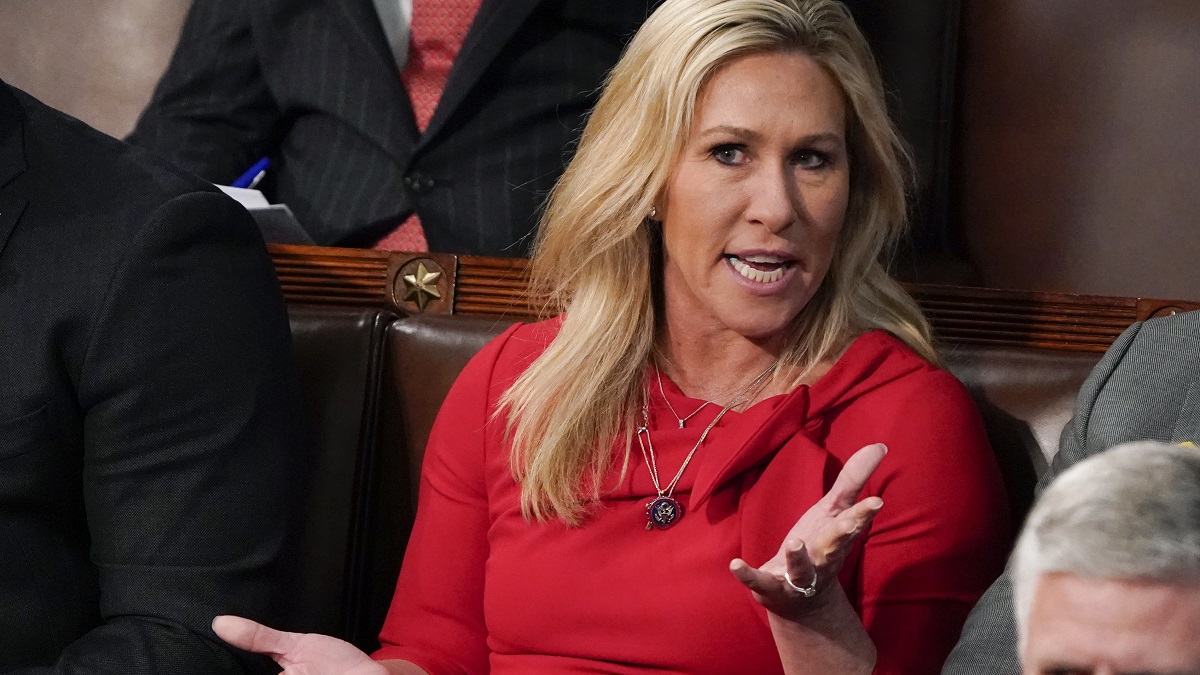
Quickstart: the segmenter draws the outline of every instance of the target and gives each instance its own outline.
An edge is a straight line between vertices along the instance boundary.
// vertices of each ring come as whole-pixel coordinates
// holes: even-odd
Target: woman
[[[877,259],[904,226],[906,154],[886,114],[882,84],[865,42],[842,5],[826,0],[667,0],[646,22],[612,73],[571,164],[552,195],[536,247],[534,273],[565,313],[553,321],[513,327],[477,355],[448,395],[427,449],[417,519],[375,664],[330,638],[281,634],[224,617],[214,626],[227,640],[321,672],[475,672],[904,673],[937,672],[970,607],[998,572],[1008,535],[1002,486],[970,397],[951,376],[935,368],[926,324],[912,300],[887,276]]]

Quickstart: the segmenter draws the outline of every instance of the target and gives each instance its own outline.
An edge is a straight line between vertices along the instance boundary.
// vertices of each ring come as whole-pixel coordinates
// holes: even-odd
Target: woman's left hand
[[[731,572],[753,592],[755,599],[773,614],[790,621],[801,621],[808,615],[818,613],[832,603],[845,602],[837,577],[842,564],[859,534],[866,530],[884,502],[876,496],[856,503],[857,496],[888,450],[882,443],[861,448],[847,461],[829,492],[806,512],[789,531],[777,554],[756,570],[740,558],[730,563]]]

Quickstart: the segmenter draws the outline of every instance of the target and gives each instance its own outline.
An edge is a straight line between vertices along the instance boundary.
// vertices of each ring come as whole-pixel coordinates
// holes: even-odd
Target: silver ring
[[[788,585],[806,598],[812,597],[816,592],[817,575],[814,569],[812,581],[806,586],[797,586],[791,578],[789,573],[785,572],[785,580]]]

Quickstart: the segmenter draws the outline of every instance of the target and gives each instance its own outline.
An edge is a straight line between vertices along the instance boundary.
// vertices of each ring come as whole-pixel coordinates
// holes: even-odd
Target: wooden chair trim
[[[271,244],[269,249],[288,303],[385,308],[401,314],[467,314],[530,320],[538,318],[543,302],[528,295],[529,277],[528,261],[523,259],[427,253],[396,252]],[[1199,302],[947,286],[908,284],[904,285],[927,314],[939,341],[950,343],[1025,347],[1103,352],[1129,324],[1152,317],[1199,309]]]

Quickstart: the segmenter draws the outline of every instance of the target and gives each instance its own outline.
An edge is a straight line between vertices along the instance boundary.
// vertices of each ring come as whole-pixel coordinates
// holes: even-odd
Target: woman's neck
[[[736,407],[741,409],[766,398],[787,392],[799,384],[811,384],[825,374],[841,355],[845,345],[818,364],[778,364],[786,345],[786,338],[782,335],[763,340],[755,340],[727,331],[672,331],[668,326],[659,339],[657,365],[663,374],[671,379],[685,395],[725,405],[742,393],[765,370],[777,365],[774,377],[769,375],[753,395]]]
[[[723,405],[731,401],[765,371],[777,363],[784,346],[782,339],[757,342],[735,334],[708,333],[695,331],[672,331],[668,328],[661,337],[657,365],[687,396],[711,401]],[[768,375],[764,385],[760,387],[756,400],[782,392],[773,390],[780,378],[772,378]]]

